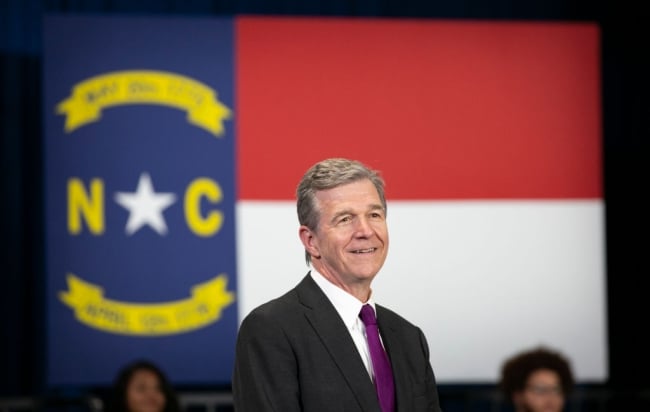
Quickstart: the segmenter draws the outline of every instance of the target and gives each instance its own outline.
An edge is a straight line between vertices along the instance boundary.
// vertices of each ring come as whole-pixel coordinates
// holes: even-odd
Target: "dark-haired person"
[[[574,379],[570,364],[567,358],[557,351],[544,347],[539,347],[516,354],[505,361],[502,367],[501,374],[500,386],[506,398],[512,402],[516,412],[558,412],[563,411],[567,397],[572,391],[574,386]]]
[[[175,391],[163,371],[155,364],[146,360],[137,360],[124,366],[118,373],[113,384],[107,405],[106,412],[180,412],[180,405]]]
[[[333,157],[320,162],[307,170],[297,188],[298,235],[304,247],[307,264],[311,269],[295,287],[282,296],[256,308],[243,320],[238,334],[233,379],[234,406],[237,412],[335,412],[440,412],[440,407],[434,374],[429,361],[429,348],[422,330],[376,301],[370,285],[386,260],[389,243],[383,180],[378,173],[357,161]]]

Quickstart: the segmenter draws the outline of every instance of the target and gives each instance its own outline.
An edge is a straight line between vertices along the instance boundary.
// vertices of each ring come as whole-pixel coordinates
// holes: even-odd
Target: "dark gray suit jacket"
[[[284,295],[258,307],[243,320],[238,333],[233,381],[234,406],[236,412],[263,412],[267,411],[288,412],[380,412],[375,389],[348,330],[330,301],[308,274],[296,287]],[[376,304],[379,329],[392,365],[395,383],[397,412],[440,412],[437,389],[429,358],[428,344],[421,330],[397,314]]]

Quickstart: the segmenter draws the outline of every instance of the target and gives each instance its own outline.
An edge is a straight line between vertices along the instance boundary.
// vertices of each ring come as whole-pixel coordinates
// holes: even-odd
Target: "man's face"
[[[515,403],[517,411],[522,412],[559,412],[563,410],[565,399],[562,389],[560,378],[556,372],[548,369],[542,369],[532,373],[527,380],[527,384],[523,391],[515,395]]]
[[[335,284],[346,290],[363,284],[368,285],[383,265],[388,252],[388,233],[386,219],[386,214],[376,189],[370,180],[365,179],[316,193],[316,205],[320,212],[319,226],[315,232],[303,226],[300,230],[301,240],[311,255],[313,267]]]

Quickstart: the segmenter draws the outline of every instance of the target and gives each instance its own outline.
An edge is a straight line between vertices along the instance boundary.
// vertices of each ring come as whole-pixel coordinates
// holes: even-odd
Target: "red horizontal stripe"
[[[342,156],[359,159],[382,171],[386,179],[389,199],[513,199],[602,198],[599,45],[597,25],[586,23],[475,22],[371,19],[238,17],[236,29],[238,183],[240,199],[292,199],[300,175],[313,163],[325,157]]]

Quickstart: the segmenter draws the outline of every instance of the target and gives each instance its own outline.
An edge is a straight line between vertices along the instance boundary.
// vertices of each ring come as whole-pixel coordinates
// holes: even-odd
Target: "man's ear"
[[[298,237],[300,237],[300,240],[305,249],[313,258],[318,259],[320,258],[320,252],[318,246],[318,240],[315,235],[307,226],[303,225],[298,229]]]
[[[315,234],[306,226],[302,225],[299,229],[299,237],[305,249],[312,257],[317,259],[320,258],[319,246]]]

